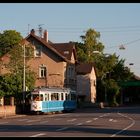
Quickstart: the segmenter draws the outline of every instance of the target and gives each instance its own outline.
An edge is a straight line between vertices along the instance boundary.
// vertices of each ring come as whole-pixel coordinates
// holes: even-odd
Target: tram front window
[[[33,101],[43,101],[43,95],[38,96],[40,95],[36,94],[34,94],[33,97]]]

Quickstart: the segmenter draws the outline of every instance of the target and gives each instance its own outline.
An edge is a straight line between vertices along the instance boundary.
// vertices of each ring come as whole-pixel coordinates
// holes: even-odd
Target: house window
[[[74,76],[74,69],[71,65],[68,70],[68,77],[69,77],[73,78]]]
[[[69,54],[69,51],[64,51],[64,54]]]
[[[40,57],[41,55],[42,46],[40,45],[36,45],[35,48],[35,57]]]
[[[39,77],[41,78],[45,78],[46,76],[46,67],[45,66],[41,66],[39,69]]]

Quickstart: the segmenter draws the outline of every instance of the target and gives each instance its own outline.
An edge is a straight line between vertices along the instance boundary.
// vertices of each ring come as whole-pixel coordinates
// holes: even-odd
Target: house
[[[29,65],[30,69],[36,73],[36,79],[34,87],[67,87],[72,89],[76,89],[76,76],[75,65],[77,62],[76,52],[74,43],[54,43],[48,40],[48,33],[45,29],[43,36],[44,37],[41,37],[37,36],[34,29],[32,29],[29,35],[24,39],[21,42],[22,45],[26,45],[31,44],[29,45],[33,47],[34,53],[33,57],[28,61],[27,65]],[[8,63],[9,59],[9,58],[8,54],[5,54],[1,59],[1,63]],[[1,75],[7,73],[8,71],[6,67],[2,66],[1,68],[0,66],[0,73]]]
[[[52,87],[68,87],[74,89],[76,88],[76,81],[75,64],[77,61],[76,52],[75,48],[74,43],[53,43],[48,40],[48,33],[45,29],[43,38],[41,38],[35,35],[35,32],[32,28],[31,32],[25,39],[29,42],[34,46],[34,58],[30,60],[29,64],[32,69],[37,74],[37,78],[35,83],[35,87],[41,86]]]
[[[75,89],[76,79],[75,67],[75,63],[77,62],[75,46],[74,47],[74,43],[52,43],[52,42],[48,40],[48,33],[45,29],[43,38],[36,35],[35,36],[35,31],[36,30],[32,29],[29,35],[24,39],[24,43],[29,44],[31,44],[34,50],[34,56],[30,61],[29,59],[28,64],[32,70],[36,73],[37,79],[36,77],[35,87],[43,87],[41,86],[50,87],[68,87],[74,89]],[[1,69],[1,74],[3,74],[7,72],[6,68],[2,68],[4,69]],[[5,61],[7,61],[8,57],[7,59],[6,55],[5,55],[2,60]]]
[[[77,64],[76,68],[77,76],[77,92],[79,103],[80,101],[84,102],[95,103],[96,101],[96,75],[94,67],[95,66],[91,63],[80,63],[82,64]]]

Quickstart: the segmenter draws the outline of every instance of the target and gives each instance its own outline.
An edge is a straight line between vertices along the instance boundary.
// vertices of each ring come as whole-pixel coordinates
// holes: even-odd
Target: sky
[[[140,76],[140,62],[139,58],[140,54],[140,3],[0,3],[0,34],[5,30],[15,30],[21,33],[22,36],[25,37],[27,36],[31,29],[35,29],[37,33],[40,25],[43,30],[48,30],[48,36],[49,40],[55,43],[62,43],[71,41],[82,42],[80,36],[85,34],[85,33],[90,27],[100,33],[100,39],[99,41],[103,43],[105,47],[104,53],[111,54],[115,53],[121,59],[125,59],[125,66],[129,67],[130,69],[135,75]],[[122,44],[125,49],[123,50],[119,49]],[[133,66],[128,64],[133,63]]]

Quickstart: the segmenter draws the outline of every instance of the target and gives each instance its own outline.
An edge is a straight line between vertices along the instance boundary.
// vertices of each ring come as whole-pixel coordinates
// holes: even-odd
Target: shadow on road
[[[82,112],[87,113],[102,113],[117,112],[123,113],[136,114],[140,114],[140,105],[136,105],[138,106],[125,106],[115,107],[111,107],[97,108],[84,108],[78,109],[74,112],[80,113],[84,113]]]
[[[66,127],[65,125],[0,125],[0,132],[18,132],[16,133],[21,132],[36,132],[40,131],[49,132],[55,132],[56,137],[58,132],[56,130],[61,128]],[[73,133],[73,137],[75,132],[76,135],[77,132],[82,133],[88,133],[103,134],[107,134],[112,135],[122,130],[116,129],[111,129],[107,128],[109,129],[103,128],[97,128],[95,127],[99,127],[95,125],[96,126],[89,127],[85,127],[79,126],[81,127],[76,126],[66,126],[68,127],[69,128],[59,132],[68,133]],[[131,136],[140,137],[140,131],[134,130],[126,130],[124,131],[119,135],[128,137]]]

